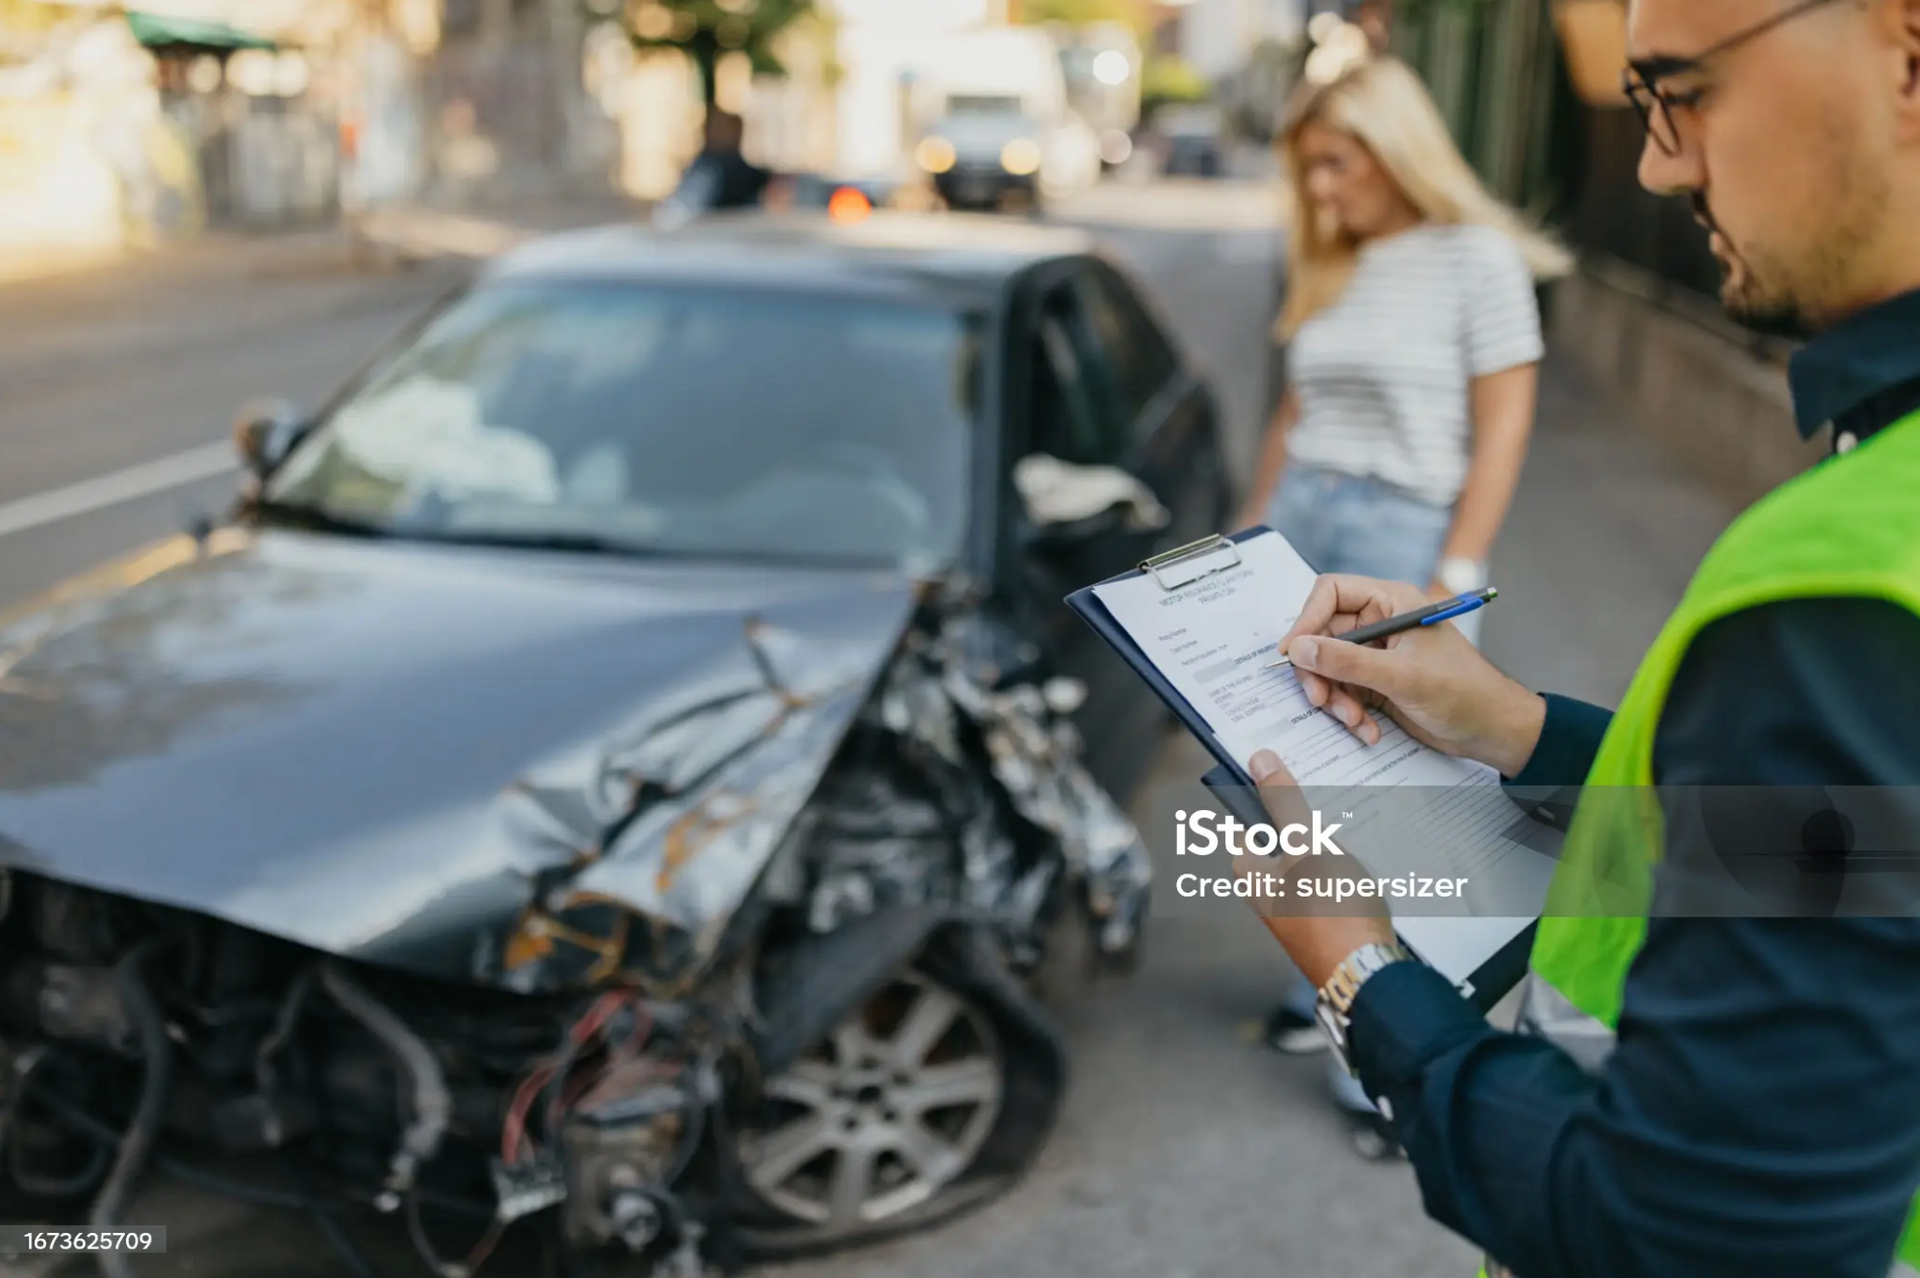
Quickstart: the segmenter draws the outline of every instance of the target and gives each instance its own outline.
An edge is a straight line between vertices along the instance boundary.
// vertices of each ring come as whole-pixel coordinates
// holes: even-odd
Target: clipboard
[[[1232,535],[1215,534],[1144,560],[1134,569],[1068,594],[1064,602],[1087,623],[1178,717],[1184,727],[1202,743],[1218,762],[1200,780],[1230,814],[1246,824],[1265,824],[1272,818],[1255,798],[1255,783],[1240,761],[1230,757],[1206,721],[1157,669],[1095,594],[1098,586],[1151,576],[1163,591],[1178,589],[1240,564],[1238,544],[1275,531],[1263,524]],[[1525,978],[1538,923],[1535,919],[1455,987],[1484,1016]],[[1516,803],[1516,815],[1530,811],[1527,805]]]
[[[1251,787],[1255,784],[1241,761],[1233,759],[1215,737],[1207,722],[1153,664],[1095,594],[1098,587],[1151,575],[1163,591],[1177,589],[1239,565],[1238,543],[1274,532],[1263,524],[1229,536],[1214,534],[1143,560],[1134,571],[1122,573],[1069,594],[1063,602],[1088,624],[1177,716],[1183,726],[1205,745],[1238,786]]]

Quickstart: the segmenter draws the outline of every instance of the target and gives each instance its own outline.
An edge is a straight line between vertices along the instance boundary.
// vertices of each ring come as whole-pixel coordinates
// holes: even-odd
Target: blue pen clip
[[[1424,626],[1433,625],[1475,610],[1483,606],[1487,601],[1483,599],[1460,596],[1458,605],[1423,619],[1420,624]]]

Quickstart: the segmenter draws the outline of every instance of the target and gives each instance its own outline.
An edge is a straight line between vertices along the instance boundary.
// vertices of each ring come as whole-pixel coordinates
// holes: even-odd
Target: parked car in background
[[[1043,995],[1134,962],[1150,878],[1141,837],[1122,812],[1167,721],[1157,701],[1060,601],[1069,590],[1219,528],[1230,512],[1216,402],[1123,273],[1077,233],[976,218],[753,213],[706,217],[667,234],[626,225],[536,241],[497,261],[318,411],[256,405],[235,426],[249,483],[221,524],[140,551],[0,620],[7,728],[0,740],[0,1073],[9,1090],[0,1218],[120,1225],[142,1168],[333,1221],[352,1211],[401,1219],[430,1272],[542,1273],[516,1247],[636,1278],[871,1241],[953,1216],[1014,1184],[1045,1145],[1066,1084],[1064,1045]]]
[[[1227,173],[1228,129],[1224,113],[1216,106],[1205,104],[1173,104],[1162,107],[1153,115],[1149,126],[1159,152],[1161,170],[1166,176],[1221,177]]]
[[[937,192],[949,208],[960,211],[1039,210],[1043,202],[1042,170],[1046,159],[1045,122],[1027,112],[1019,98],[1008,95],[956,95],[947,99],[947,113],[932,124],[915,148],[915,159],[931,177]]]
[[[777,210],[826,211],[842,219],[862,217],[873,211],[929,212],[941,207],[941,201],[930,177],[913,166],[903,165],[901,171],[856,173],[804,172],[782,179],[766,203]]]
[[[938,54],[919,69],[911,99],[916,103],[913,156],[950,208],[961,210],[1038,209],[1044,203],[1094,184],[1101,175],[1101,132],[1075,109],[1060,51],[1047,31],[1035,26],[981,30],[942,42]]]

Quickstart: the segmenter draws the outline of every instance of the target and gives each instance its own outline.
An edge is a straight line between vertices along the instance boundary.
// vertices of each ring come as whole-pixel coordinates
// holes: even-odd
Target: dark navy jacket
[[[1353,1008],[1353,1061],[1365,1087],[1392,1117],[1432,1217],[1484,1248],[1521,1278],[1885,1278],[1920,1179],[1920,918],[1890,910],[1873,917],[1692,917],[1659,907],[1689,880],[1724,872],[1729,827],[1766,842],[1799,817],[1796,797],[1822,786],[1920,786],[1920,618],[1884,601],[1821,599],[1760,606],[1709,625],[1686,654],[1657,727],[1653,775],[1660,787],[1769,787],[1713,839],[1681,820],[1656,876],[1656,915],[1628,979],[1617,1047],[1597,1078],[1546,1041],[1494,1031],[1436,973],[1412,963],[1390,966],[1365,984]],[[1920,406],[1920,292],[1860,313],[1797,352],[1790,375],[1802,434],[1829,430],[1840,451]],[[1517,787],[1579,785],[1609,720],[1605,710],[1549,695],[1546,729]]]

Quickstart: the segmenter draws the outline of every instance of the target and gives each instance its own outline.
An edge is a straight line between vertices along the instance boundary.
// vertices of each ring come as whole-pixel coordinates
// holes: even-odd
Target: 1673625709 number
[[[164,1228],[135,1228],[108,1230],[63,1228],[34,1225],[0,1225],[0,1256],[36,1253],[102,1253],[106,1252],[157,1253],[166,1251],[166,1232]]]

